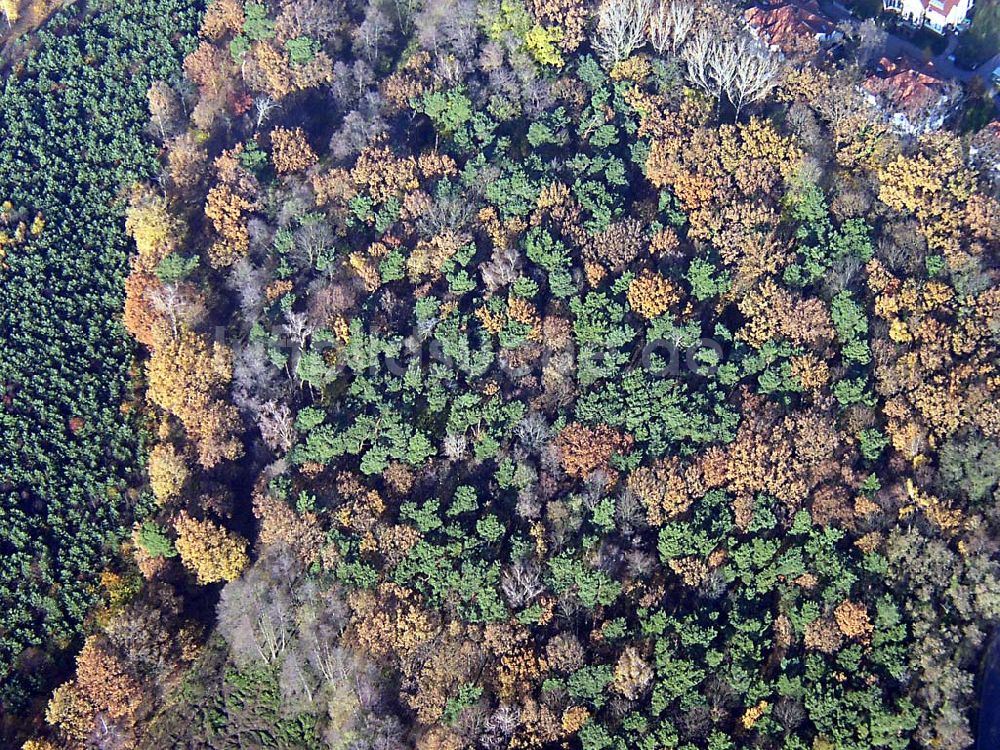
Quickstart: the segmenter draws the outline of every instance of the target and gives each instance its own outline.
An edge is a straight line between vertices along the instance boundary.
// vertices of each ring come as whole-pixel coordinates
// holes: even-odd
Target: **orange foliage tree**
[[[278,174],[288,174],[307,169],[318,161],[318,157],[309,144],[302,129],[300,128],[289,129],[278,127],[271,132],[272,160]]]

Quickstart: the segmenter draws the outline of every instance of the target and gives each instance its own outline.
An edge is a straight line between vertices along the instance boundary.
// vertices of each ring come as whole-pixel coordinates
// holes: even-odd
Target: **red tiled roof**
[[[747,9],[744,14],[745,20],[771,43],[786,51],[799,48],[805,40],[814,39],[819,35],[834,33],[836,25],[829,19],[822,15],[818,5],[814,0],[799,0],[795,2],[787,2],[779,4],[758,5]]]
[[[945,17],[947,17],[955,7],[959,4],[959,0],[922,0],[922,3],[925,10],[931,9]]]
[[[894,61],[884,57],[880,60],[878,72],[868,77],[863,84],[864,88],[873,95],[886,99],[894,109],[912,112],[935,105],[943,94],[945,82],[934,75],[933,67],[930,63],[921,70],[915,65],[905,60]]]

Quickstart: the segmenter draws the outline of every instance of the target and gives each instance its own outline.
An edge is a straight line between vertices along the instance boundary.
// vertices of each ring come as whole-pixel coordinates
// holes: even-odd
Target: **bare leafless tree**
[[[412,28],[413,22],[413,17],[420,5],[419,0],[393,0],[393,6],[396,12],[396,18],[400,31],[408,35]]]
[[[604,0],[598,11],[598,24],[592,44],[602,61],[609,66],[613,65],[626,59],[635,51],[641,48],[646,42],[648,23],[652,6],[652,0]]]
[[[377,137],[386,131],[388,126],[381,110],[383,103],[381,96],[376,92],[369,92],[357,103],[357,108],[347,113],[340,127],[333,135],[330,142],[330,153],[336,160],[349,161],[359,153]]]
[[[306,313],[302,313],[289,310],[285,314],[286,323],[282,327],[282,331],[288,338],[289,343],[296,348],[296,353],[300,353],[304,347],[306,341],[315,330],[315,326]]]
[[[846,29],[842,29],[846,37],[851,39],[856,45],[854,52],[855,61],[861,69],[867,67],[876,56],[884,49],[888,35],[886,31],[871,18],[856,25],[851,25]]]
[[[236,348],[233,372],[233,393],[234,401],[240,408],[249,412],[255,418],[262,400],[280,400],[288,397],[288,381],[280,376],[280,372],[268,355],[268,351],[260,341]]]
[[[494,250],[490,260],[481,267],[480,272],[487,289],[493,292],[511,284],[519,277],[520,253],[516,247],[509,247],[503,248],[499,247]]]
[[[540,571],[536,565],[519,560],[503,572],[501,579],[501,587],[511,606],[518,608],[530,602],[544,590]]]
[[[203,298],[188,284],[180,284],[168,283],[160,286],[150,293],[150,298],[154,308],[170,323],[174,337],[178,336],[180,324],[195,326],[204,320],[207,314],[207,310]]]
[[[648,32],[650,41],[655,50],[661,55],[667,53],[676,54],[688,37],[694,25],[696,8],[695,3],[688,0],[661,0],[650,14]]]
[[[467,449],[467,438],[462,434],[449,434],[444,438],[442,450],[445,456],[452,461],[459,461],[465,456]]]
[[[711,96],[718,98],[721,94],[721,90],[713,74],[712,60],[716,52],[717,45],[710,30],[703,27],[698,30],[684,46],[681,55],[685,65],[688,81],[695,86]]]
[[[340,645],[341,635],[346,623],[347,611],[342,599],[337,591],[327,592],[318,591],[311,581],[305,585],[300,598],[306,603],[299,613],[301,647],[313,669],[323,677],[327,684],[346,683],[352,670],[350,656]]]
[[[458,242],[467,242],[471,238],[467,236],[466,230],[472,222],[474,212],[471,202],[466,195],[441,196],[432,201],[425,212],[416,218],[416,225],[419,231],[431,238],[445,230],[449,230],[460,234]]]
[[[86,743],[87,750],[124,750],[130,746],[128,734],[117,722],[104,711],[99,711],[94,718],[94,727]]]
[[[508,746],[510,740],[520,721],[520,709],[513,706],[502,704],[490,716],[485,723],[479,741],[486,750],[499,750]]]
[[[682,52],[689,82],[711,96],[721,99],[724,95],[734,107],[737,120],[745,106],[761,100],[772,90],[780,71],[780,60],[748,35],[743,35],[730,39],[716,36],[708,27],[702,27],[684,46]]]
[[[251,323],[257,319],[263,306],[265,299],[264,290],[269,280],[267,269],[255,267],[249,259],[242,258],[231,267],[226,282],[228,287],[233,290],[239,303],[240,311],[245,320]]]
[[[272,111],[282,107],[268,95],[262,95],[254,98],[255,128],[259,129],[269,117]]]
[[[261,404],[257,414],[257,422],[262,438],[269,448],[276,453],[287,453],[292,447],[295,438],[294,421],[288,404],[268,401]]]
[[[774,87],[780,71],[780,63],[779,58],[754,40],[743,37],[734,46],[735,69],[726,87],[726,93],[736,111],[736,116],[738,120],[744,107],[762,100]]]
[[[180,97],[174,89],[167,83],[163,81],[154,81],[150,86],[147,93],[148,104],[152,122],[157,128],[161,140],[165,140],[182,129],[185,115]]]
[[[335,42],[346,20],[345,3],[341,0],[299,0],[295,3],[282,3],[282,9],[276,21],[276,33],[280,39],[302,37],[308,37],[324,42]]]
[[[251,663],[255,661],[274,664],[282,657],[295,629],[293,605],[286,586],[277,584],[258,564],[245,577],[229,583],[222,591],[217,611],[219,628],[229,645],[232,654],[239,663]]]
[[[725,93],[727,97],[735,79],[739,65],[739,53],[737,44],[726,41],[717,40],[712,44],[713,52],[709,58],[709,71],[720,97]]]
[[[373,65],[378,60],[381,41],[392,33],[392,21],[377,3],[369,4],[363,21],[355,30],[353,34],[353,44],[355,53],[366,58]]]
[[[290,647],[286,652],[282,663],[279,684],[282,693],[283,707],[292,710],[307,710],[313,703],[320,684],[308,661],[296,647]]]
[[[330,225],[325,220],[311,220],[306,222],[295,231],[294,238],[294,248],[293,257],[307,268],[311,269],[315,268],[317,261],[322,254],[333,246],[334,240],[334,234]]]
[[[545,417],[540,412],[530,411],[514,429],[520,443],[529,454],[539,454],[552,437],[552,429]]]

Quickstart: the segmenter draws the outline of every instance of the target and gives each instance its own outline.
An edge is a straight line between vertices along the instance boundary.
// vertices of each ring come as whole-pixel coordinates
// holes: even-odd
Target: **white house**
[[[968,20],[968,16],[976,0],[883,0],[883,9],[888,12],[897,13],[906,21],[916,26],[926,26],[941,35],[950,29],[956,29],[962,26]]]

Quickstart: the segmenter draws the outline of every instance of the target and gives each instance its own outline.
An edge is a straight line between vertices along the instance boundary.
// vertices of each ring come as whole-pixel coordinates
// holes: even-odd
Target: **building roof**
[[[947,18],[954,8],[959,5],[960,0],[921,0],[926,11],[932,11],[941,15],[942,17]]]
[[[783,51],[788,52],[802,49],[804,44],[814,41],[820,36],[833,34],[836,30],[836,25],[823,14],[815,0],[796,0],[787,2],[774,2],[753,6],[745,11],[744,16],[748,24],[764,37],[769,44],[779,47]]]
[[[936,105],[948,92],[948,83],[938,77],[932,63],[922,66],[905,59],[894,60],[884,57],[879,62],[878,71],[867,78],[863,84],[864,89],[873,95],[885,99],[894,110],[912,113]]]

